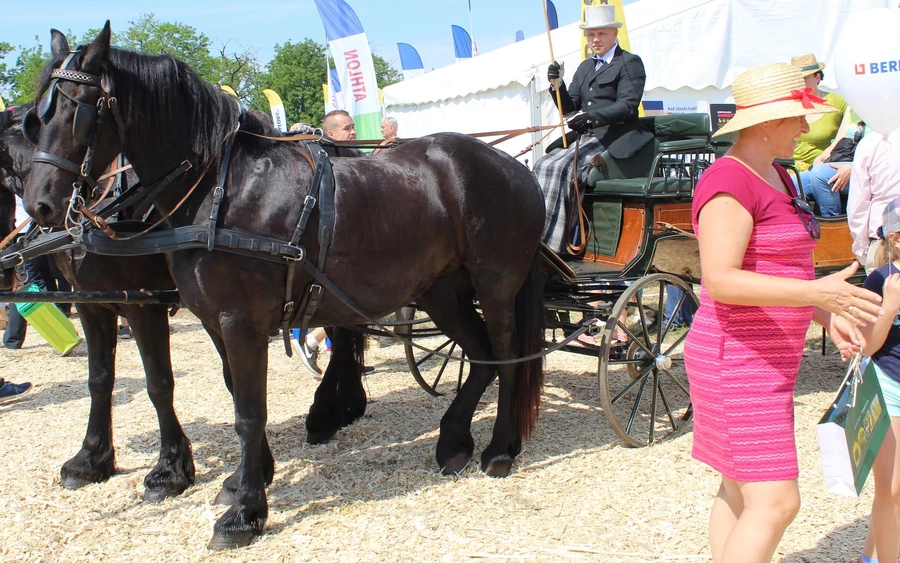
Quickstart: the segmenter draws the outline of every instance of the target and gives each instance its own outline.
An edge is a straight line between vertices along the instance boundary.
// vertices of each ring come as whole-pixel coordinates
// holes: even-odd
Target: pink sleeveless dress
[[[813,307],[767,307],[728,305],[712,300],[701,282],[700,304],[685,344],[685,364],[694,412],[693,457],[709,465],[727,478],[738,482],[789,480],[798,478],[798,468],[794,432],[793,394],[807,331],[812,319]],[[736,160],[720,157],[703,175],[695,190],[692,213],[695,233],[700,210],[715,194],[726,193],[736,198],[752,214],[754,225],[741,269],[779,277],[814,279],[812,252],[815,242],[807,232],[787,195],[774,189]],[[791,193],[795,193],[792,182],[781,167],[775,165]]]

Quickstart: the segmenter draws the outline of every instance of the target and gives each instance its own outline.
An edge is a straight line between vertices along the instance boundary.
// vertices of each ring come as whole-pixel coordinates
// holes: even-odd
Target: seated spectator
[[[805,85],[813,96],[824,98],[826,102],[839,110],[837,113],[808,115],[809,131],[800,136],[793,155],[796,167],[801,171],[800,178],[805,196],[814,198],[819,207],[819,214],[824,217],[842,215],[841,192],[846,190],[850,175],[849,161],[840,161],[828,160],[833,150],[851,124],[852,118],[849,106],[841,95],[831,92],[823,92],[819,86],[824,77],[823,70],[826,64],[818,62],[812,53],[791,58],[791,65],[799,69],[804,78]]]

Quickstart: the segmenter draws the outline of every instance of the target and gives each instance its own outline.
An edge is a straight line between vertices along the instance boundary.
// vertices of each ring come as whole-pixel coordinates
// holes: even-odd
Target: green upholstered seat
[[[655,134],[655,139],[630,159],[615,159],[606,151],[601,155],[603,166],[591,168],[586,188],[595,193],[635,196],[657,196],[690,197],[692,188],[690,178],[672,171],[683,161],[682,154],[710,153],[710,126],[709,115],[700,113],[657,116],[642,118],[642,123]],[[665,172],[671,164],[670,174],[653,176],[652,173]]]

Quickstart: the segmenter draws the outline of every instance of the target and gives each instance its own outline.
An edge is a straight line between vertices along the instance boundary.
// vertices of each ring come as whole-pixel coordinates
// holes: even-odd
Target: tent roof
[[[825,10],[820,0],[640,0],[624,6],[632,51],[642,57],[647,71],[646,91],[662,88],[672,91],[684,88],[699,90],[709,87],[727,89],[738,74],[752,67],[777,61],[789,61],[791,56],[812,52],[830,67],[835,44],[843,23],[851,12],[876,7],[890,7],[893,0],[830,0]],[[537,76],[540,88],[546,87],[545,69],[550,60],[546,34],[536,36],[384,88],[385,106],[423,104],[463,97],[516,84],[524,86]],[[581,35],[577,22],[553,30],[552,38],[556,60],[565,60],[569,77],[580,59]],[[836,83],[826,67],[825,87],[835,88]]]
[[[470,95],[507,86],[514,83],[527,86],[538,71],[544,71],[550,62],[549,45],[545,33],[506,46],[383,88],[385,106],[427,103]],[[551,31],[555,57],[560,60],[576,55],[581,47],[581,34],[577,22]],[[566,70],[569,76],[576,68],[567,64]]]

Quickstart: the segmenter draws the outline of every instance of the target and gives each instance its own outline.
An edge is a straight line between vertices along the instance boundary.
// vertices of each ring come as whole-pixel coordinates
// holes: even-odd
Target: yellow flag
[[[283,132],[287,132],[288,130],[286,115],[282,100],[278,94],[273,89],[264,89],[263,92],[270,106],[270,111],[272,115],[273,121],[276,128]]]
[[[6,108],[4,103],[2,97],[0,97],[0,111],[5,111]]]
[[[225,92],[232,95],[237,98],[238,98],[238,96],[234,89],[227,85],[220,85],[220,88]]]

